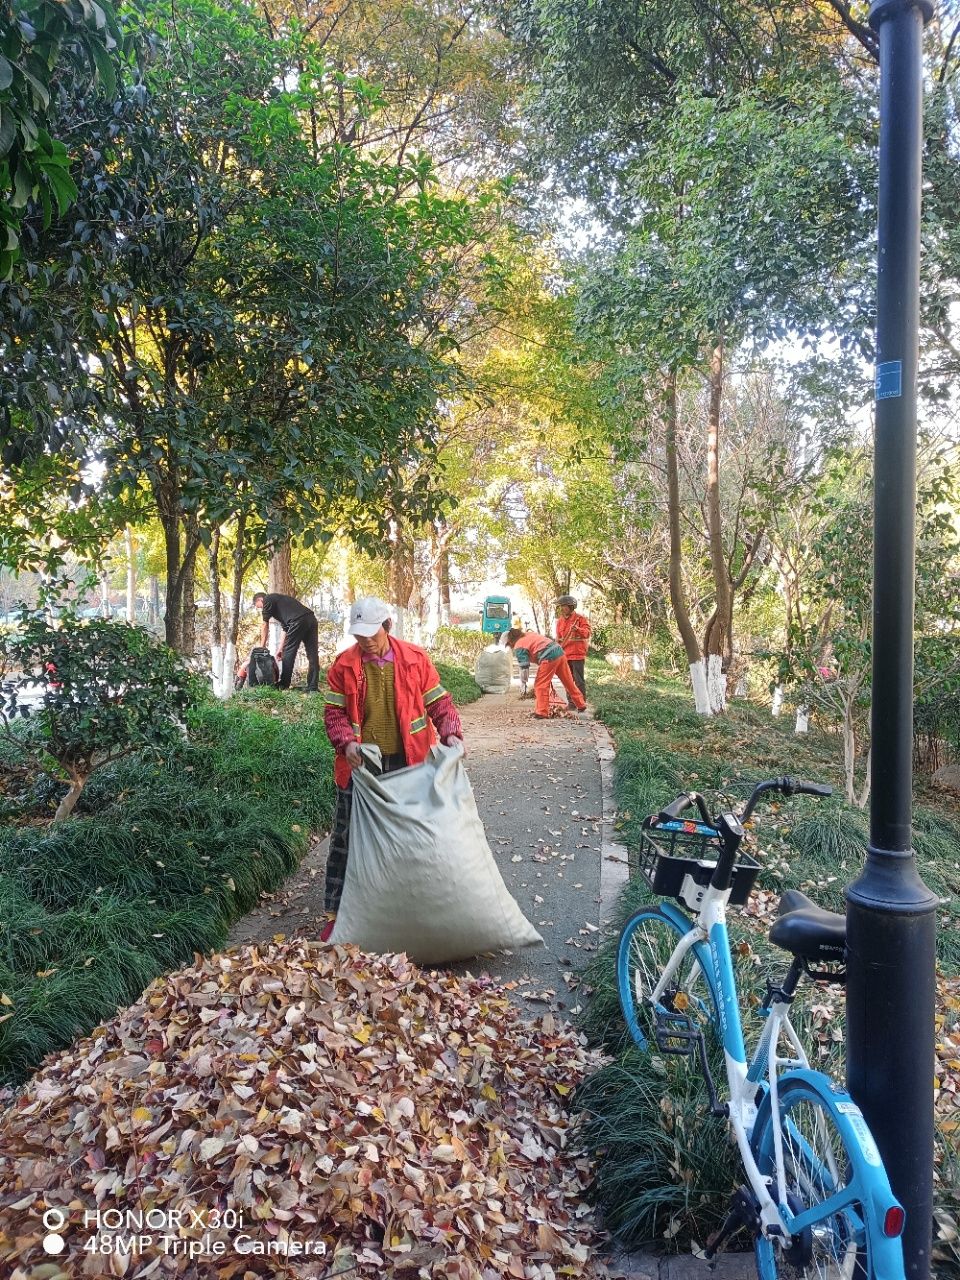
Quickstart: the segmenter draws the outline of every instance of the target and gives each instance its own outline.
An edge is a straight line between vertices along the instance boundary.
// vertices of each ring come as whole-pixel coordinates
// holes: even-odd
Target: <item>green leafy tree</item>
[[[843,744],[846,799],[864,808],[869,797],[869,720],[872,697],[884,697],[884,691],[871,689],[873,598],[871,574],[864,568],[873,562],[873,507],[870,454],[847,450],[832,451],[821,472],[799,491],[795,500],[803,509],[804,561],[795,555],[796,579],[791,601],[791,624],[780,674],[797,689],[797,697],[840,728]],[[922,698],[939,683],[956,681],[958,654],[956,639],[960,618],[960,535],[957,528],[955,466],[948,454],[939,449],[927,457],[918,479],[916,604],[917,692]]]
[[[373,92],[361,82],[332,81],[296,34],[274,38],[255,13],[196,0],[187,6],[151,8],[153,54],[141,80],[106,110],[81,96],[71,105],[82,165],[75,214],[49,238],[50,269],[28,298],[39,320],[37,344],[45,350],[62,341],[84,354],[85,413],[60,414],[53,428],[82,474],[94,457],[103,468],[100,490],[125,501],[148,496],[163,529],[167,566],[166,635],[171,645],[191,650],[191,602],[198,552],[225,521],[237,521],[238,566],[294,530],[307,539],[328,535],[348,518],[357,535],[381,536],[386,522],[382,507],[428,509],[430,475],[408,482],[408,463],[431,449],[437,399],[449,386],[456,335],[450,316],[464,254],[475,253],[474,204],[441,194],[424,156],[390,164],[353,148],[304,136],[303,115],[349,95],[359,113],[373,109]],[[75,409],[75,391],[46,380],[42,393]],[[68,330],[52,304],[53,295],[70,298]],[[21,373],[32,353],[17,349]],[[35,416],[21,407],[28,432]]]
[[[133,752],[162,753],[182,737],[184,716],[193,695],[192,679],[174,653],[138,628],[101,620],[82,624],[67,615],[57,627],[39,615],[25,615],[16,631],[0,638],[0,721],[5,742],[14,750],[69,781],[68,789],[57,809],[54,822],[69,818],[91,773]]]
[[[112,0],[9,0],[0,16],[0,280],[7,278],[20,254],[21,227],[33,207],[40,209],[42,229],[47,229],[55,215],[63,216],[78,193],[70,171],[70,158],[66,143],[58,137],[57,102],[64,66],[100,83],[109,95],[116,90],[121,38]]]

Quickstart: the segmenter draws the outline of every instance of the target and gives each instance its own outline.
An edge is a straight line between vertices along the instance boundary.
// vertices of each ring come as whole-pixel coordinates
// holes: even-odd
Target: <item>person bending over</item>
[[[557,674],[567,693],[569,702],[579,711],[586,711],[586,703],[571,674],[568,662],[561,647],[557,641],[534,632],[523,633],[516,627],[506,633],[505,644],[514,651],[522,672],[532,664],[538,665],[534,684],[535,718],[550,719],[550,690],[553,677]]]
[[[307,691],[314,692],[318,691],[319,674],[318,621],[312,610],[294,598],[285,594],[257,592],[253,598],[253,605],[262,611],[261,645],[267,648],[269,635],[269,622],[276,619],[283,633],[280,646],[276,656],[281,665],[279,689],[289,689],[298,648],[302,643],[308,660]]]

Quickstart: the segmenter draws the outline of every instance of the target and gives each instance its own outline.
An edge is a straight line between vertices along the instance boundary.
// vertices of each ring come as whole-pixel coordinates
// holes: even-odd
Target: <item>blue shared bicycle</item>
[[[621,1005],[632,1038],[641,1049],[675,1056],[703,1074],[712,1113],[727,1120],[737,1144],[746,1180],[732,1198],[724,1223],[699,1253],[711,1263],[739,1231],[753,1235],[757,1270],[761,1280],[905,1280],[902,1250],[903,1209],[892,1194],[880,1154],[859,1108],[841,1085],[811,1066],[790,1018],[791,1004],[804,974],[814,981],[841,982],[845,972],[845,917],[822,909],[797,890],[784,891],[769,939],[793,958],[781,980],[767,979],[767,993],[758,1011],[765,1021],[755,1051],[747,1058],[726,918],[727,907],[747,902],[760,865],[740,849],[749,817],[764,793],[830,795],[831,787],[783,777],[758,784],[742,812],[711,817],[702,795],[684,794],[643,823],[639,868],[655,894],[670,900],[641,908],[625,925],[618,944],[617,975]],[[727,1089],[719,1094],[710,1064],[722,1049]]]

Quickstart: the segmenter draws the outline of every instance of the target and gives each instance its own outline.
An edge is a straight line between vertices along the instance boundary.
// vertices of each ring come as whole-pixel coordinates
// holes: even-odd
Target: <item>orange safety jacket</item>
[[[459,718],[434,666],[427,653],[419,647],[391,636],[390,643],[394,657],[394,683],[396,711],[407,765],[421,764],[438,737],[431,719],[440,709],[441,699],[449,703],[449,712],[442,727],[445,734],[462,734]],[[339,655],[327,672],[328,687],[325,697],[326,711],[340,711],[347,719],[355,741],[360,742],[367,687],[360,646],[356,644]],[[328,733],[336,750],[334,779],[337,786],[347,787],[352,771],[342,752],[350,738],[343,741],[331,730],[333,717],[328,714],[325,718]]]
[[[521,668],[528,667],[532,664],[556,660],[563,656],[563,651],[556,641],[549,637],[533,632],[527,632],[515,642],[513,648],[514,654],[518,663]]]
[[[562,645],[564,653],[568,660],[578,661],[586,659],[588,648],[587,642],[591,633],[591,626],[589,622],[583,615],[573,612],[568,618],[558,617],[556,627],[558,641],[568,641]]]

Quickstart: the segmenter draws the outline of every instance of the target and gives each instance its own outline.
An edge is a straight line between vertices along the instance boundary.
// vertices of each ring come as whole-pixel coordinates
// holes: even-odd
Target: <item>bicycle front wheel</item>
[[[658,1046],[658,1030],[661,1041],[677,1050],[684,1034],[701,1032],[709,1039],[715,1035],[719,1024],[714,990],[700,959],[701,943],[696,943],[686,952],[654,1005],[653,994],[677,944],[687,931],[660,909],[645,908],[635,914],[623,928],[618,946],[617,975],[620,1004],[633,1041],[643,1050]]]
[[[783,1079],[779,1092],[779,1124],[768,1104],[763,1108],[752,1137],[753,1152],[761,1174],[770,1179],[771,1193],[778,1203],[787,1205],[794,1218],[823,1205],[823,1217],[812,1214],[809,1223],[784,1243],[757,1237],[755,1248],[759,1280],[866,1280],[874,1278],[873,1247],[875,1229],[861,1199],[856,1198],[860,1152],[842,1133],[830,1103],[807,1080]],[[782,1142],[785,1187],[776,1187],[775,1130],[778,1126]]]

